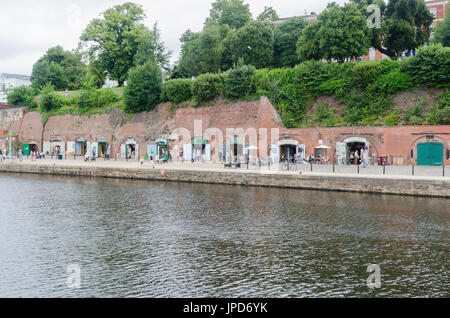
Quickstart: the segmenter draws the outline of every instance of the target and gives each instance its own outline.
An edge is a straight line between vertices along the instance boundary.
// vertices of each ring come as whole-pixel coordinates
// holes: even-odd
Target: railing
[[[302,173],[347,174],[364,175],[420,176],[437,177],[450,177],[450,166],[440,165],[442,166],[426,166],[408,165],[410,166],[388,165],[381,166],[375,165],[369,165],[364,168],[362,165],[346,165],[324,164],[315,164],[304,161],[300,163],[298,162],[291,162],[273,163],[269,160],[263,160],[256,162],[241,161],[241,169],[252,171],[261,171],[287,173],[297,174]],[[223,169],[226,162],[214,163],[205,161],[197,162],[178,160],[170,160],[169,165],[181,165],[185,169],[197,168],[210,169]],[[96,158],[95,162],[111,162],[111,164],[123,162],[138,163],[138,159],[129,159],[117,157],[113,157],[109,159],[103,158]],[[63,155],[63,161],[85,162],[85,156],[67,156]],[[35,161],[49,161],[56,162],[60,161],[54,156],[48,155],[43,159],[38,159]],[[17,162],[21,159],[17,157],[2,159],[1,162]],[[32,157],[22,157],[22,161],[30,161]],[[148,159],[143,166],[148,165]],[[162,167],[168,164],[159,164]]]

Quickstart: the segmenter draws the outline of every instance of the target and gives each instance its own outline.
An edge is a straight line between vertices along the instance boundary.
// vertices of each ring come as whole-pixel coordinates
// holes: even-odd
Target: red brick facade
[[[417,164],[417,144],[425,142],[436,142],[444,146],[444,163],[450,166],[450,161],[446,155],[450,147],[450,126],[359,127],[289,129],[283,128],[279,116],[267,98],[263,97],[258,101],[229,104],[223,103],[213,107],[193,108],[181,108],[175,111],[169,111],[169,105],[160,105],[154,112],[137,114],[130,121],[126,121],[122,112],[116,111],[106,115],[96,115],[88,117],[71,116],[71,115],[51,117],[43,128],[41,113],[34,112],[28,113],[13,118],[11,122],[4,123],[0,135],[8,131],[18,136],[18,143],[35,143],[41,152],[45,144],[56,140],[66,145],[71,142],[81,139],[94,143],[104,139],[112,146],[111,155],[119,154],[122,146],[129,140],[133,140],[138,146],[138,157],[146,155],[148,145],[155,144],[156,139],[163,138],[168,139],[170,148],[174,151],[175,146],[182,146],[181,140],[173,141],[173,133],[176,128],[184,128],[189,132],[191,137],[203,137],[212,145],[218,137],[210,132],[213,127],[223,136],[223,144],[226,144],[227,129],[241,128],[246,144],[257,146],[260,152],[267,144],[266,153],[259,153],[259,157],[268,157],[272,139],[272,129],[278,130],[281,143],[288,140],[297,145],[304,145],[305,155],[315,154],[317,145],[328,147],[326,155],[332,162],[339,162],[338,145],[355,139],[364,141],[369,147],[370,155],[389,157],[391,164]],[[254,130],[257,135],[256,144],[250,141],[245,132]],[[0,148],[7,147],[7,138],[1,137]],[[200,131],[195,132],[194,121],[201,121]],[[215,158],[218,154],[213,151],[211,156]],[[264,138],[264,131],[267,131],[267,138]]]

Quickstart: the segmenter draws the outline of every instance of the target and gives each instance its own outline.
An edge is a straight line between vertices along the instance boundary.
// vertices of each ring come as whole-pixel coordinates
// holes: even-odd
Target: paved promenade
[[[298,165],[294,168],[290,167],[290,172],[285,165],[271,165],[270,170],[267,165],[261,167],[254,165],[249,165],[248,169],[244,163],[240,169],[230,168],[224,168],[224,164],[207,163],[175,162],[164,164],[157,164],[151,165],[147,160],[142,167],[138,161],[112,160],[107,161],[103,159],[99,159],[93,162],[86,162],[81,158],[77,160],[65,160],[43,159],[32,161],[29,159],[25,159],[21,162],[16,159],[8,160],[4,163],[9,163],[17,165],[29,165],[69,167],[88,167],[126,169],[159,170],[172,171],[199,171],[224,172],[236,174],[259,173],[263,174],[286,175],[334,176],[357,178],[394,179],[414,179],[450,181],[450,167],[445,167],[445,178],[443,167],[401,166],[388,166],[384,167],[372,166],[365,168],[360,167],[358,172],[358,166],[313,165],[312,170],[310,165],[306,164]]]

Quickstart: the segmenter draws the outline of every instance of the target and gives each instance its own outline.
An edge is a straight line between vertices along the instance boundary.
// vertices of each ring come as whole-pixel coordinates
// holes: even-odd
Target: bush
[[[55,93],[48,93],[50,94],[43,95],[40,100],[40,105],[41,111],[49,112],[60,108],[64,105],[64,101],[63,98]]]
[[[175,104],[178,104],[185,101],[189,101],[192,97],[192,89],[193,81],[190,79],[176,79],[172,80],[168,80],[163,86],[163,90],[168,101],[169,101]]]
[[[366,88],[370,84],[374,82],[383,72],[383,68],[380,62],[374,61],[370,61],[366,62],[361,62],[355,65],[354,70],[354,80],[355,86],[362,88]]]
[[[335,116],[335,109],[329,109],[329,108],[328,104],[324,103],[322,103],[316,106],[316,120],[320,126],[325,126],[330,127],[335,126],[336,117]]]
[[[389,59],[384,59],[380,61],[380,66],[382,67],[383,71],[383,73],[387,73],[400,70],[401,66],[401,62],[400,61],[396,61]]]
[[[431,87],[448,87],[450,82],[450,47],[443,47],[441,44],[424,47],[419,49],[417,55],[409,60],[407,64],[407,71],[412,77],[412,81],[414,84],[425,85]]]
[[[387,116],[386,115],[385,121],[385,125],[388,126],[397,126],[398,124],[398,115],[396,114],[392,114]]]
[[[376,80],[374,84],[378,91],[382,92],[391,93],[393,94],[405,89],[410,88],[413,84],[411,80],[411,75],[398,71],[392,71],[382,75]]]
[[[17,87],[7,91],[7,98],[8,104],[13,105],[24,106],[28,106],[31,108],[36,108],[37,104],[34,98],[37,93],[35,89],[30,88],[26,86],[21,86]]]
[[[364,96],[365,95],[361,94],[355,93],[350,97],[349,102],[346,108],[346,117],[349,123],[356,125],[361,125],[362,119],[363,119],[364,111],[367,107],[367,101]]]
[[[214,99],[222,94],[223,95],[225,78],[224,75],[218,74],[207,73],[202,75],[201,75],[196,78],[192,85],[192,94],[196,101],[200,102],[205,101],[209,101]]]
[[[225,92],[227,97],[234,99],[243,98],[247,96],[251,96],[256,94],[257,89],[255,75],[256,69],[252,66],[243,65],[235,67],[229,71],[226,79]]]
[[[129,74],[127,87],[125,88],[124,95],[126,111],[130,113],[135,113],[153,110],[158,103],[159,102],[162,88],[162,73],[160,68],[153,62],[147,62],[146,64],[139,66],[130,70]]]
[[[119,99],[112,89],[96,89],[91,86],[87,86],[81,90],[80,95],[77,101],[79,107],[84,110],[104,107],[109,106],[118,101]],[[69,103],[65,103],[66,105]]]
[[[433,108],[430,114],[429,113],[428,121],[433,124],[438,125],[450,125],[450,90],[448,89],[441,95],[441,99],[439,104],[433,107]]]

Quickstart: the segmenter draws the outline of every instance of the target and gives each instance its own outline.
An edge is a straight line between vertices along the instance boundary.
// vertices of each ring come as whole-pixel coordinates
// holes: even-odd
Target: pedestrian
[[[107,150],[106,157],[107,160],[110,160],[111,150],[111,145],[109,145]]]

